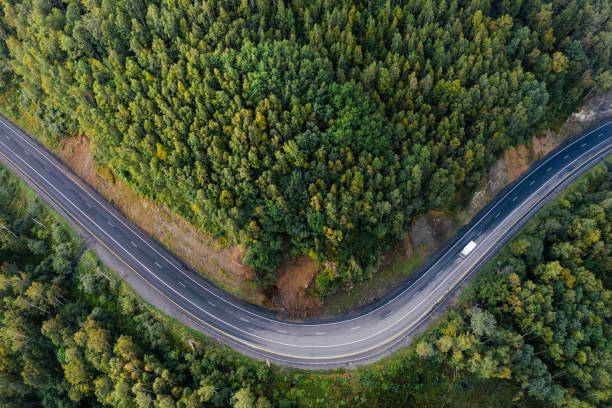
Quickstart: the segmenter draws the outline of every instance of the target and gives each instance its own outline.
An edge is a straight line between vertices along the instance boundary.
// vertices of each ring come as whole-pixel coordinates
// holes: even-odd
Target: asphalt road
[[[381,358],[417,329],[444,301],[462,281],[473,274],[542,205],[578,175],[612,151],[612,121],[597,126],[574,138],[547,156],[516,182],[507,188],[490,204],[441,251],[435,255],[416,280],[377,303],[339,319],[301,322],[280,321],[269,311],[249,305],[222,291],[187,268],[161,245],[150,238],[115,210],[108,202],[73,174],[43,147],[5,118],[0,116],[0,160],[38,192],[44,200],[60,211],[87,238],[97,243],[96,249],[106,259],[112,258],[123,276],[143,298],[197,329],[248,355],[282,364],[311,369],[349,367]],[[478,245],[465,259],[459,258],[459,252],[472,239]]]

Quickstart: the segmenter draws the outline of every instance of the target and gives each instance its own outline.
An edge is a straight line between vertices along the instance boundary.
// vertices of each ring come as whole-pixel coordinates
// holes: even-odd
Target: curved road
[[[38,192],[44,200],[58,210],[87,237],[93,237],[97,250],[105,260],[111,259],[121,274],[145,299],[195,328],[253,357],[302,368],[321,369],[352,366],[381,358],[417,329],[458,285],[492,256],[545,201],[612,150],[612,120],[582,133],[547,156],[522,177],[503,191],[464,228],[445,249],[437,254],[416,280],[391,297],[341,319],[300,322],[280,321],[269,311],[246,304],[214,286],[187,268],[164,248],[133,225],[103,198],[73,174],[43,147],[5,118],[0,116],[0,160]],[[459,252],[471,239],[479,245],[464,259],[458,257]]]

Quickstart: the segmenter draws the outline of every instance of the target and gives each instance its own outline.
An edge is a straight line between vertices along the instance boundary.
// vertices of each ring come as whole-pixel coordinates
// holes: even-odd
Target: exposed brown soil
[[[272,301],[277,310],[283,315],[297,318],[321,315],[321,303],[314,297],[307,296],[310,285],[314,284],[314,279],[318,274],[320,267],[318,263],[310,257],[303,255],[286,257],[277,270],[277,281]]]
[[[255,272],[241,263],[242,253],[237,246],[222,247],[219,241],[196,229],[174,213],[144,197],[139,196],[124,182],[116,178],[108,168],[100,167],[96,172],[96,163],[93,158],[91,145],[88,138],[80,136],[62,138],[62,147],[56,152],[60,158],[91,186],[103,195],[137,225],[146,232],[166,245],[169,249],[207,277],[234,294],[252,302],[265,306],[267,302],[261,288],[254,283]]]
[[[395,263],[400,263],[407,260],[415,251],[422,257],[426,257],[442,246],[457,227],[468,223],[474,215],[496,196],[503,188],[523,174],[535,161],[540,159],[551,151],[568,137],[578,133],[604,118],[612,117],[612,91],[591,99],[579,112],[574,114],[562,125],[558,131],[547,129],[530,139],[527,144],[509,148],[503,157],[493,164],[489,171],[482,181],[483,188],[475,193],[467,210],[458,213],[456,219],[447,213],[432,211],[416,220],[412,225],[406,238],[401,241],[393,248],[381,257],[381,270]],[[368,281],[360,285],[351,288],[355,293],[359,293],[359,297],[367,301],[371,292]],[[401,275],[390,274],[384,279],[390,279],[397,284],[404,280]],[[381,287],[388,287],[386,283],[394,284],[386,281]]]
[[[276,272],[278,278],[276,286],[265,291],[255,280],[256,276],[254,271],[241,263],[243,254],[238,246],[223,247],[219,241],[196,229],[176,214],[146,198],[137,195],[126,183],[119,179],[106,167],[97,165],[92,154],[93,149],[87,137],[80,135],[62,139],[60,149],[56,149],[56,154],[78,175],[107,199],[143,230],[164,244],[174,253],[201,273],[231,293],[252,303],[278,310],[281,315],[298,318],[319,315],[321,304],[316,298],[307,296],[308,288],[314,281],[320,266],[311,258],[306,256],[290,257],[285,259]]]
[[[530,159],[530,153],[525,145],[519,145],[516,147],[511,147],[506,151],[504,156],[506,164],[506,170],[508,177],[508,183],[510,183],[517,179],[529,168],[531,160]]]
[[[543,134],[533,138],[532,140],[533,146],[534,157],[537,161],[556,148],[563,139],[559,134],[547,128],[543,133]]]
[[[532,137],[528,145],[520,144],[516,148],[510,147],[505,153],[504,157],[507,176],[507,184],[519,178],[535,161],[540,159],[554,149],[563,139],[555,132],[549,129],[545,129],[542,134]]]
[[[612,91],[592,98],[592,99],[582,107],[580,111],[572,115],[558,130],[546,129],[531,138],[528,143],[508,148],[503,157],[494,164],[483,179],[483,188],[475,193],[472,199],[470,207],[467,212],[459,214],[462,223],[466,223],[500,191],[507,185],[518,178],[536,161],[540,159],[550,152],[568,137],[578,133],[604,118],[612,116]]]

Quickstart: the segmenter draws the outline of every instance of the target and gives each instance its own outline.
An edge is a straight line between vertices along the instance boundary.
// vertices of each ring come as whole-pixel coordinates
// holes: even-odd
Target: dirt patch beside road
[[[347,287],[325,299],[324,311],[331,313],[349,310],[374,300],[411,277],[427,257],[441,247],[459,227],[466,224],[504,188],[519,177],[537,161],[554,149],[567,138],[580,132],[605,118],[612,116],[612,91],[591,99],[579,112],[572,115],[558,130],[546,129],[529,139],[527,143],[508,148],[504,155],[490,169],[481,182],[482,188],[475,193],[467,209],[458,213],[456,217],[444,212],[432,211],[414,221],[408,232],[408,236],[381,258],[381,267],[370,280],[349,287],[351,293],[347,293]]]
[[[564,139],[560,134],[555,132],[549,129],[544,130],[542,135],[532,138],[533,150],[535,160],[539,160],[545,156],[557,147]]]
[[[519,145],[515,148],[511,147],[504,153],[505,165],[505,169],[508,176],[506,184],[508,184],[519,178],[529,167],[531,162],[530,152],[525,145]]]
[[[318,263],[310,257],[303,255],[286,257],[276,272],[278,278],[272,296],[272,302],[282,316],[283,315],[298,318],[304,317],[317,316],[321,314],[321,303],[315,296],[308,296],[308,291],[311,285],[314,285],[314,280],[318,274],[320,267]]]

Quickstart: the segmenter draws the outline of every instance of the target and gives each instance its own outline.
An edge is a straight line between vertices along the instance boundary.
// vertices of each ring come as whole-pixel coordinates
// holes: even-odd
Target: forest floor
[[[126,183],[114,176],[108,168],[97,165],[92,154],[93,150],[88,138],[82,135],[63,138],[59,146],[51,146],[56,155],[144,231],[165,245],[198,272],[225,290],[246,301],[278,311],[281,316],[297,318],[331,315],[348,311],[376,300],[412,276],[429,256],[442,246],[504,187],[516,179],[536,161],[558,146],[564,139],[607,117],[612,116],[612,91],[591,99],[580,111],[558,126],[558,131],[544,130],[524,144],[509,148],[503,157],[496,162],[482,181],[483,188],[475,193],[467,209],[454,214],[448,212],[432,211],[417,219],[404,238],[393,248],[382,256],[379,269],[372,279],[358,284],[350,284],[329,295],[322,302],[316,295],[315,279],[320,267],[311,257],[303,256],[288,256],[276,271],[277,281],[275,286],[263,289],[257,281],[254,271],[241,263],[242,251],[238,246],[228,246],[193,227],[179,216],[146,198],[138,195]],[[36,136],[40,133],[38,123],[26,112],[21,111],[20,119],[6,111],[7,116]]]

